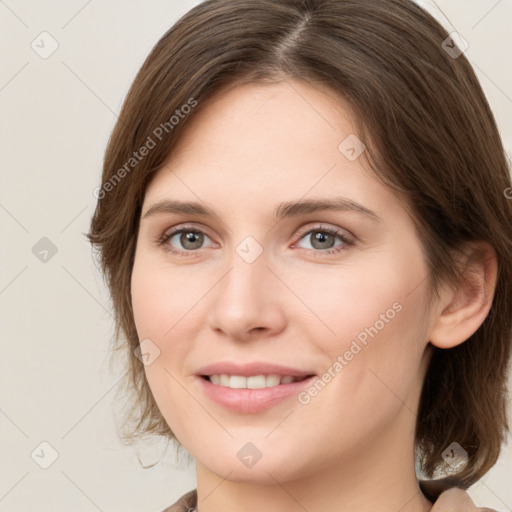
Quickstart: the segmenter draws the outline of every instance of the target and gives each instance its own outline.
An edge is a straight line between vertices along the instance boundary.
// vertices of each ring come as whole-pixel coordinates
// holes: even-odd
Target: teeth
[[[267,387],[266,384],[266,378],[263,374],[258,376],[253,376],[247,377],[246,382],[247,388],[252,389],[259,389]]]
[[[243,376],[231,376],[230,378],[229,387],[238,389],[239,388],[246,388],[247,386],[247,378]]]
[[[266,376],[266,387],[271,387],[276,386],[280,384],[281,379],[279,375],[272,374]]]
[[[267,387],[273,387],[282,384],[286,384],[301,380],[305,377],[298,378],[291,376],[281,376],[276,374],[264,375],[263,374],[249,377],[223,374],[216,374],[208,376],[212,384],[218,385],[235,389],[261,389]]]

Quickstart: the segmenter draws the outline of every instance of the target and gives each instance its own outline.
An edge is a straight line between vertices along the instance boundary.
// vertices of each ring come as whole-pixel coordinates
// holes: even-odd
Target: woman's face
[[[345,102],[331,92],[295,81],[269,85],[243,85],[218,94],[213,102],[195,116],[173,154],[148,186],[144,200],[132,278],[132,296],[135,322],[145,357],[145,371],[154,397],[171,430],[199,464],[223,478],[265,484],[282,482],[341,464],[355,468],[378,463],[385,454],[411,462],[416,409],[427,362],[426,345],[433,320],[427,304],[427,269],[420,244],[411,219],[396,197],[369,172]],[[316,201],[338,205],[331,208],[315,208]],[[178,231],[159,244],[160,238],[174,230]],[[201,375],[213,375],[211,383]]]

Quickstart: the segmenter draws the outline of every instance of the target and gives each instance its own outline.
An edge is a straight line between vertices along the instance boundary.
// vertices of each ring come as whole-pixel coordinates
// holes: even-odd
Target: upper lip
[[[220,362],[212,363],[202,367],[198,370],[197,375],[206,375],[206,376],[222,374],[245,376],[247,377],[252,376],[266,374],[274,374],[282,376],[289,376],[300,377],[313,375],[312,371],[301,370],[296,368],[264,362],[252,362],[243,364],[226,361]]]

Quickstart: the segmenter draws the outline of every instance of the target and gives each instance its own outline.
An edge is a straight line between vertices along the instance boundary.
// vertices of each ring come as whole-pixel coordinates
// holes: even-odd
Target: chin
[[[285,471],[281,466],[269,468],[265,466],[248,468],[238,468],[234,469],[230,464],[222,464],[218,467],[208,467],[208,469],[216,474],[221,478],[225,478],[231,482],[237,483],[257,485],[259,486],[276,485],[276,481],[281,483],[290,479],[289,471]]]
[[[276,485],[276,480],[280,482],[289,480],[291,476],[291,472],[300,471],[300,468],[290,468],[291,464],[298,462],[296,456],[292,460],[288,460],[284,453],[274,451],[271,456],[263,454],[257,461],[254,457],[252,462],[248,456],[244,462],[245,454],[251,451],[250,445],[239,455],[230,451],[233,455],[227,455],[226,451],[213,452],[204,457],[196,457],[192,454],[198,463],[204,467],[209,471],[232,482],[259,485]]]

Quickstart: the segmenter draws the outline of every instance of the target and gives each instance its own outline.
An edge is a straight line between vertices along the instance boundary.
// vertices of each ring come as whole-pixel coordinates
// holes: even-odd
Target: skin
[[[371,511],[429,511],[432,505],[420,492],[414,469],[414,429],[420,392],[430,355],[430,343],[446,348],[462,342],[476,330],[489,310],[497,271],[492,257],[473,274],[481,286],[444,289],[432,308],[427,307],[429,292],[425,257],[412,220],[396,196],[371,173],[363,155],[351,162],[337,146],[356,129],[346,103],[329,90],[292,80],[270,85],[243,85],[221,92],[192,119],[174,152],[148,185],[141,216],[153,205],[165,199],[200,202],[214,209],[216,217],[161,213],[141,219],[132,276],[132,298],[135,321],[140,340],[148,338],[161,350],[159,356],[144,370],[160,411],[182,445],[196,460],[199,511],[204,512],[267,510],[270,502],[274,511]],[[349,349],[354,338],[398,302],[403,307],[308,404],[302,404],[293,396],[263,412],[251,414],[230,411],[203,395],[195,374],[200,367],[215,361],[268,361],[303,369],[322,376]],[[272,212],[281,201],[327,198],[343,196],[375,212],[379,220],[355,211],[324,211],[273,221]],[[185,223],[206,233],[201,246],[185,255],[171,254],[165,247],[188,252],[178,234],[159,246],[158,237]],[[320,226],[336,228],[353,239],[349,246],[336,237],[317,245],[309,229],[321,231]],[[248,235],[254,238],[264,251],[249,264],[235,250]],[[247,468],[236,455],[249,440],[261,451],[261,460]],[[343,246],[338,254],[326,254],[324,248]]]

